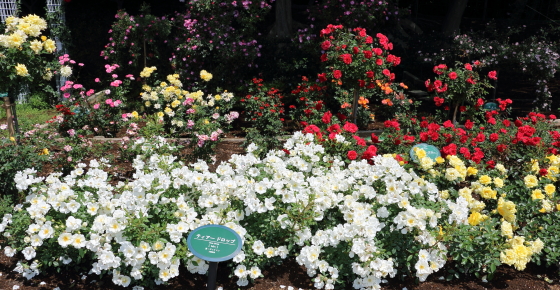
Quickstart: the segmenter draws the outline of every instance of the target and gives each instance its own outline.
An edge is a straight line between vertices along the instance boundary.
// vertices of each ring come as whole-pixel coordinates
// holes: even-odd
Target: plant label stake
[[[207,290],[215,290],[216,283],[218,262],[230,260],[240,252],[242,247],[242,241],[240,236],[233,230],[225,226],[219,225],[206,225],[195,229],[187,237],[186,242],[189,249],[196,257],[210,262],[209,264]]]

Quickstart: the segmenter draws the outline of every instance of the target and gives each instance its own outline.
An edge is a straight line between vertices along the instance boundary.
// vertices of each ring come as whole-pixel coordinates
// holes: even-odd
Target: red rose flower
[[[376,60],[376,64],[380,66],[383,65],[383,59],[379,58]]]
[[[489,139],[491,142],[495,142],[499,139],[499,135],[496,133],[492,133],[491,135],[490,133]]]
[[[357,157],[357,152],[353,150],[349,151],[348,151],[347,155],[348,159],[353,160],[355,160]]]
[[[434,101],[436,106],[440,106],[444,103],[444,99],[436,96],[435,98],[434,96]]]
[[[346,120],[347,119],[347,115],[346,117],[345,115],[341,113],[337,113],[336,115],[339,120],[342,121]]]
[[[377,149],[374,145],[370,145],[367,149],[368,150],[364,151],[361,157],[363,159],[370,159],[375,156],[377,155]]]
[[[322,74],[318,74],[319,83],[320,82],[325,82],[327,81],[326,74],[327,73],[320,73]]]
[[[503,152],[507,149],[507,145],[503,144],[500,144],[496,146],[497,151],[499,152]]]
[[[375,133],[372,133],[371,135],[371,139],[372,143],[376,144],[379,143],[380,143],[379,138]]]
[[[336,79],[340,79],[342,76],[342,72],[339,70],[334,70],[333,73],[333,77]]]
[[[325,40],[321,45],[321,48],[324,50],[328,50],[332,45],[330,41],[329,40]]]
[[[321,62],[324,62],[328,60],[327,55],[328,54],[322,54],[320,58]]]
[[[457,73],[455,72],[450,72],[448,75],[448,76],[451,80],[455,80],[457,77]]]
[[[440,64],[436,66],[434,66],[433,71],[433,72],[439,75],[443,74],[445,69],[446,70],[447,70],[447,66],[444,64]]]
[[[466,70],[472,71],[472,65],[468,63],[467,62],[464,66]]]
[[[380,48],[374,48],[372,49],[373,53],[374,53],[378,56],[381,56],[383,54],[383,50]]]
[[[332,113],[329,111],[328,111],[323,114],[322,119],[321,119],[324,124],[327,124],[331,123]]]
[[[344,130],[351,133],[355,133],[358,129],[358,128],[355,124],[348,122],[346,122],[343,127]]]
[[[456,155],[457,153],[457,148],[456,144],[452,143],[446,146],[442,147],[442,152],[443,152],[445,156],[450,155]]]
[[[372,57],[373,55],[372,51],[366,50],[364,50],[363,53],[365,58],[368,59]]]
[[[303,133],[310,133],[315,134],[320,133],[321,130],[315,125],[308,125],[303,129]]]
[[[367,77],[370,78],[374,78],[374,74],[375,75],[373,71],[367,71],[366,74]]]
[[[356,141],[356,144],[360,146],[366,146],[366,144],[365,140],[358,136],[357,135],[353,135],[353,137]]]
[[[485,133],[480,132],[474,139],[474,141],[478,142],[482,142],[485,141],[486,137],[484,134]]]
[[[471,155],[471,154],[468,149],[469,148],[463,147],[462,146],[459,150],[459,151],[465,158],[470,159]]]
[[[465,123],[465,128],[469,130],[473,128],[474,124],[475,123],[470,120],[467,120]]]
[[[497,72],[495,71],[491,71],[488,73],[488,77],[493,80],[497,80]]]
[[[327,129],[328,132],[335,133],[341,133],[342,131],[339,124],[334,124],[330,126]]]
[[[343,54],[340,56],[342,60],[345,64],[351,64],[352,62],[352,56],[349,54]]]

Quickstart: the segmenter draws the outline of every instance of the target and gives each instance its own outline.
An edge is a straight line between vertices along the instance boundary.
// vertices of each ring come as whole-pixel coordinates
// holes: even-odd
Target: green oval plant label
[[[211,262],[219,262],[231,259],[239,253],[242,247],[241,237],[233,230],[225,226],[219,225],[206,225],[193,230],[188,236],[186,242],[189,249],[194,255],[204,260]]]
[[[420,143],[412,147],[410,151],[410,156],[413,161],[418,163],[419,161],[414,150],[416,148],[423,149],[425,152],[427,157],[431,158],[434,162],[435,161],[437,157],[441,157],[441,155],[440,150],[436,147],[432,145],[424,143]]]
[[[483,109],[488,110],[494,110],[498,109],[498,107],[496,103],[492,102],[489,102],[483,105]]]

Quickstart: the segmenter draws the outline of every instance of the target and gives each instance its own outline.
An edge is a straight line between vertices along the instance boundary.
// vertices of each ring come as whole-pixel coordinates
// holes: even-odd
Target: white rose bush
[[[462,198],[455,202],[442,199],[436,185],[403,168],[392,156],[374,156],[372,166],[365,160],[345,163],[342,157],[327,154],[322,146],[315,143],[313,134],[296,133],[284,143],[284,149],[270,151],[262,160],[252,154],[256,146],[249,146],[247,155],[234,155],[229,161],[218,166],[215,172],[210,172],[205,161],[186,165],[167,152],[174,149],[162,139],[138,139],[134,145],[143,152],[132,161],[135,171],[133,178],[127,182],[113,181],[106,171],[110,165],[103,159],[80,164],[66,176],[56,172],[40,179],[32,168],[18,173],[15,179],[19,190],[28,192],[25,202],[14,207],[13,212],[5,215],[2,222],[4,253],[9,256],[23,254],[16,270],[29,279],[48,267],[63,268],[78,264],[87,268],[90,274],[111,274],[115,284],[123,286],[159,284],[179,275],[179,266],[183,264],[190,273],[206,274],[209,264],[190,253],[184,241],[191,230],[207,224],[222,224],[235,230],[243,239],[243,249],[229,264],[241,287],[261,276],[263,267],[291,256],[306,268],[317,289],[330,289],[349,280],[356,289],[377,289],[384,279],[396,276],[398,272],[412,273],[423,281],[446,263],[446,247],[438,241],[442,223],[466,224],[468,215],[468,203]]]

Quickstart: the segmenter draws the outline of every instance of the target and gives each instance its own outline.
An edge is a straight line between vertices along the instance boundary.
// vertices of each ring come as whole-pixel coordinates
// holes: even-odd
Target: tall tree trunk
[[[292,17],[291,0],[277,0],[276,3],[276,14],[275,12],[276,20],[274,26],[270,32],[270,36],[274,37],[285,38],[289,38],[292,33]]]
[[[442,27],[442,31],[444,35],[449,36],[453,36],[459,33],[459,30],[463,14],[467,6],[468,0],[451,0],[449,4],[448,10]]]

